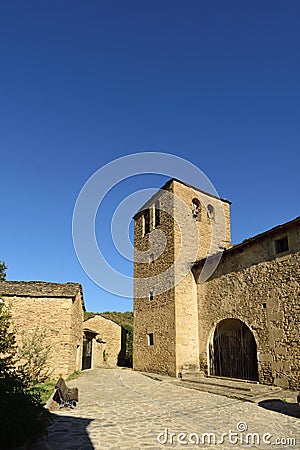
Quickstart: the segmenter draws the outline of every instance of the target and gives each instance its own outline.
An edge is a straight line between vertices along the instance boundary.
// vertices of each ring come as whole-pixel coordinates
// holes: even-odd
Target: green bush
[[[2,281],[6,279],[6,271],[7,267],[5,263],[6,262],[0,261],[0,280],[2,280]]]
[[[56,381],[52,380],[46,380],[46,381],[36,384],[34,384],[34,389],[39,393],[41,400],[42,404],[46,404],[46,403],[51,396],[53,395],[56,383]]]
[[[50,373],[47,367],[47,363],[50,351],[51,351],[51,345],[46,343],[47,331],[37,326],[31,333],[23,331],[22,334],[22,342],[18,349],[18,357],[23,366],[24,371],[28,374],[32,382],[37,383],[41,383],[48,379],[49,379]]]
[[[42,406],[41,398],[39,393],[22,374],[17,373],[17,370],[0,374],[0,377],[0,448],[7,449],[12,449],[22,444],[28,440],[33,440],[39,436],[45,429],[47,416],[46,411]]]
[[[15,339],[9,328],[10,324],[10,315],[9,310],[3,301],[0,298],[0,425],[0,449],[13,449],[29,440],[33,439],[40,435],[46,428],[48,414],[42,406],[42,402],[40,394],[33,384],[29,376],[21,369],[16,369],[16,352]]]
[[[81,373],[81,371],[79,370],[75,370],[73,373],[68,376],[67,381],[68,381],[78,378]]]

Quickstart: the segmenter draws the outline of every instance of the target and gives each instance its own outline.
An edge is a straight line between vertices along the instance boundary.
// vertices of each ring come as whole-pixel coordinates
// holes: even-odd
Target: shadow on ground
[[[93,419],[81,418],[57,415],[53,414],[47,430],[48,431],[47,435],[36,442],[31,448],[31,450],[62,450],[60,449],[69,450],[94,450],[94,447],[89,437],[87,430],[88,425],[93,421]]]
[[[274,399],[270,400],[265,400],[258,403],[259,406],[269,410],[275,411],[283,414],[291,416],[291,417],[300,418],[300,408],[298,404],[297,403],[293,403],[285,402],[279,399]]]

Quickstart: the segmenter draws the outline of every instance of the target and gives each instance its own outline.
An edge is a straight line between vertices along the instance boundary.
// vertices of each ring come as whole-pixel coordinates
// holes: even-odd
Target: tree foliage
[[[15,342],[15,337],[10,328],[10,310],[0,297],[0,424],[0,449],[13,449],[27,441],[36,437],[42,433],[46,426],[46,414],[41,402],[40,395],[33,385],[32,381],[26,372],[21,368],[16,368],[16,354],[17,350]],[[2,270],[1,279],[5,279],[5,264],[1,263]]]
[[[46,337],[47,331],[37,326],[30,333],[23,331],[22,334],[22,341],[18,348],[17,354],[22,365],[22,368],[28,375],[33,383],[43,383],[50,375],[47,365],[49,354],[51,350],[51,345],[46,343]]]
[[[124,312],[112,311],[107,311],[102,313],[96,312],[85,312],[84,315],[84,320],[86,320],[93,317],[97,315],[99,315],[107,319],[111,320],[121,326],[124,324],[128,324],[133,325],[133,312],[129,311]]]
[[[2,281],[6,279],[6,272],[7,268],[6,264],[2,261],[2,263],[0,260],[0,281]]]
[[[133,325],[132,325],[128,323],[124,323],[120,326],[125,330],[126,334],[125,351],[125,365],[129,367],[132,367],[133,349]]]
[[[0,297],[0,374],[6,372],[14,367],[14,358],[16,351],[15,338],[14,334],[10,330],[10,313],[8,308]]]

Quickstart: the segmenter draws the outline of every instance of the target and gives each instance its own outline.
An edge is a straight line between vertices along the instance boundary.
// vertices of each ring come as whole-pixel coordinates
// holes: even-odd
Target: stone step
[[[227,382],[227,380],[221,381],[223,380],[215,380],[208,378],[201,378],[196,379],[183,377],[182,380],[184,382],[194,382],[198,384],[203,384],[206,386],[211,386],[232,389],[236,390],[237,389],[243,391],[251,391],[253,388],[253,386],[241,383],[233,382]]]
[[[213,394],[220,395],[231,398],[235,398],[241,400],[246,400],[250,401],[253,399],[253,395],[251,392],[247,393],[243,392],[228,390],[224,388],[219,387],[205,386],[197,385],[197,383],[190,382],[185,380],[182,384],[183,387],[197,390]]]
[[[251,402],[256,404],[270,400],[277,400],[290,403],[297,403],[297,392],[286,390],[276,386],[263,385],[257,382],[252,382],[245,380],[230,379],[221,377],[208,377],[198,373],[192,373],[182,378],[176,378],[160,374],[147,372],[141,374],[157,381],[175,384],[187,388],[197,390],[227,397]]]
[[[191,377],[185,377],[181,379],[181,384],[185,387],[228,397],[251,401],[256,403],[267,398],[280,398],[280,394],[282,389],[278,387],[262,385],[257,382],[250,382],[238,380],[233,380],[211,377],[194,379]]]

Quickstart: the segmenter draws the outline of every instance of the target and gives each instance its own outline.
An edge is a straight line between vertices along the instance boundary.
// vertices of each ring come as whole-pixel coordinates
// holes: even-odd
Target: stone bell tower
[[[138,212],[134,218],[134,243],[135,251],[134,274],[134,350],[133,366],[136,370],[166,373],[173,376],[178,376],[182,370],[199,370],[199,310],[197,298],[197,287],[191,269],[192,263],[209,255],[215,254],[230,246],[230,202],[209,194],[175,179],[170,179]]]

